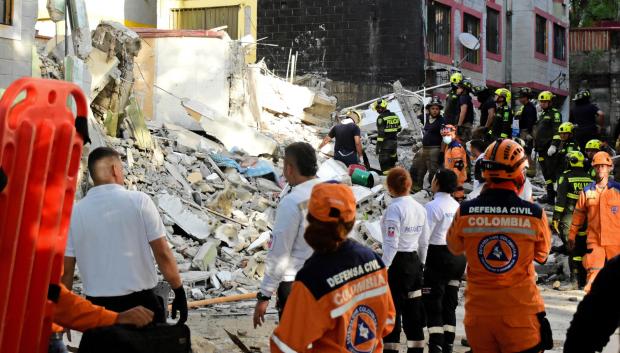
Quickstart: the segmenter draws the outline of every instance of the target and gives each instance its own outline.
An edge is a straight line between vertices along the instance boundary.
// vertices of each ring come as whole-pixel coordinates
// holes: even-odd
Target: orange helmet
[[[496,178],[500,179],[513,180],[523,175],[523,170],[528,167],[527,157],[523,148],[518,142],[508,139],[499,139],[494,142],[486,149],[481,165],[482,175],[485,180]]]
[[[593,157],[592,162],[592,166],[600,165],[604,165],[613,166],[613,163],[610,156],[607,152],[601,151],[596,153]]]
[[[440,132],[441,134],[441,136],[448,136],[455,137],[456,135],[456,129],[453,125],[449,124],[445,124],[447,125],[443,125]]]

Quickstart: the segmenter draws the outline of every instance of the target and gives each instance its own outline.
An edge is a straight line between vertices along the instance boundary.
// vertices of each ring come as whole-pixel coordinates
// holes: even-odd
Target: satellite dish
[[[473,35],[469,33],[460,33],[458,37],[460,43],[466,48],[472,50],[478,50],[480,47],[480,42],[478,38],[477,38]]]

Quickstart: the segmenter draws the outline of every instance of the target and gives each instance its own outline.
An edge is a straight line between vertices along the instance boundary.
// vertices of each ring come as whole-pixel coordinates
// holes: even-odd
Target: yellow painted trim
[[[156,25],[140,23],[139,22],[135,22],[131,20],[125,19],[124,21],[124,25],[127,27],[149,28],[156,28]]]

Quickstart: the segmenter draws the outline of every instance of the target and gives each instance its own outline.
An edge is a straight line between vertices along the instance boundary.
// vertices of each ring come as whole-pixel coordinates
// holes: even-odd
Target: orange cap
[[[349,186],[343,184],[331,183],[322,183],[314,186],[312,192],[309,202],[308,211],[313,217],[323,222],[337,222],[341,220],[345,222],[350,222],[356,219],[356,200]]]
[[[604,165],[613,166],[613,163],[610,156],[607,152],[601,151],[596,153],[593,157],[592,162],[592,166],[600,165]]]

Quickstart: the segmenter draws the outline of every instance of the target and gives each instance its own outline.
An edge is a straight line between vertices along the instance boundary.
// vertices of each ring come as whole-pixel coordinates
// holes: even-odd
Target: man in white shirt
[[[164,305],[153,292],[158,280],[154,261],[162,274],[174,290],[175,296],[172,306],[172,318],[176,318],[176,311],[180,312],[179,323],[185,322],[187,318],[187,301],[175,259],[166,241],[165,230],[156,206],[148,195],[141,192],[125,190],[124,185],[123,169],[119,153],[110,148],[100,147],[91,152],[88,159],[88,169],[95,186],[74,206],[65,255],[64,271],[62,282],[67,288],[72,289],[74,271],[77,263],[87,299],[93,303],[117,312],[125,311],[135,306],[141,305],[155,312],[154,322],[165,322]]]
[[[394,331],[384,338],[384,352],[399,352],[400,347],[401,324],[407,338],[408,353],[422,353],[425,345],[423,328],[424,324],[424,310],[422,300],[422,269],[425,261],[430,232],[424,207],[410,196],[412,181],[409,173],[401,167],[391,168],[387,177],[387,189],[393,200],[388,206],[381,220],[383,240],[382,244],[383,254],[382,260],[388,268],[388,281],[396,311]]]
[[[434,200],[426,204],[427,219],[431,234],[424,273],[423,301],[425,305],[427,317],[427,325],[429,332],[429,353],[451,353],[455,337],[456,323],[456,308],[458,304],[458,293],[460,282],[466,266],[465,256],[454,256],[447,248],[446,236],[455,215],[459,207],[459,203],[451,196],[457,186],[457,176],[452,170],[440,169],[435,175],[432,181],[432,190],[435,194]]]
[[[318,169],[315,149],[310,144],[299,142],[286,146],[285,152],[283,174],[292,189],[281,199],[276,211],[275,223],[271,235],[271,242],[266,261],[266,271],[257,296],[257,302],[253,318],[254,328],[261,326],[272,295],[277,294],[276,304],[280,316],[282,315],[287,299],[298,271],[312,254],[313,250],[304,239],[306,224],[307,206],[313,187],[321,181],[315,176]]]

